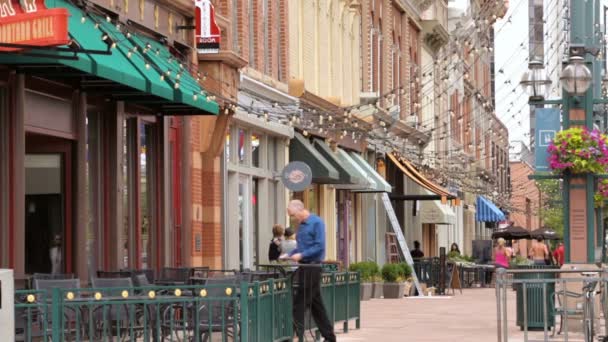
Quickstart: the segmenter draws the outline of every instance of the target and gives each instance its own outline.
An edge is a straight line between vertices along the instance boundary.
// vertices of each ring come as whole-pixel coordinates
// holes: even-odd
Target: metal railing
[[[572,340],[595,341],[597,337],[607,337],[608,318],[606,314],[608,310],[608,269],[590,268],[559,269],[554,267],[532,267],[528,268],[510,269],[497,269],[496,274],[497,327],[497,342],[506,342],[513,339],[527,341],[567,341]],[[508,317],[513,308],[508,304],[513,302],[512,291],[515,291],[516,320]],[[516,331],[509,323],[520,326]]]
[[[243,281],[224,284],[171,286],[157,286],[122,288],[87,288],[65,289],[56,288],[48,291],[20,290],[15,292],[16,341],[104,341],[108,340],[151,341],[216,341],[292,341],[294,336],[292,311],[293,307],[292,282],[291,277],[252,282]],[[344,331],[348,332],[348,321],[354,319],[358,329],[360,320],[359,291],[360,282],[358,273],[347,272],[343,273],[323,273],[322,296],[332,322],[344,322]]]

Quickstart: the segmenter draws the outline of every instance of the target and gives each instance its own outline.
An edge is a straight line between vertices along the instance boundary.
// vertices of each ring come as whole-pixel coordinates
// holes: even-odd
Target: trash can
[[[555,292],[555,282],[548,282],[546,285],[546,295],[543,299],[543,283],[530,283],[526,284],[526,299],[527,303],[524,303],[524,288],[522,283],[515,284],[516,294],[516,323],[522,331],[525,327],[524,320],[524,304],[526,304],[527,325],[529,330],[544,330],[544,302],[546,302],[547,308],[547,328],[549,329],[555,325],[554,306],[554,300],[551,299]],[[513,280],[540,279],[555,279],[555,273],[516,273]],[[548,265],[530,265],[526,266],[517,266],[513,269],[558,269],[559,267]]]

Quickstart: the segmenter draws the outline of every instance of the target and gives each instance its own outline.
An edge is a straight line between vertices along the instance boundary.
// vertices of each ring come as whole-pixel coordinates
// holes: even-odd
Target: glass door
[[[61,153],[48,153],[46,154],[26,154],[25,159],[26,184],[25,207],[25,242],[26,246],[25,257],[25,270],[27,274],[40,273],[51,273],[56,274],[65,273],[66,228],[64,174],[64,161]]]
[[[253,237],[251,207],[251,197],[250,181],[248,176],[241,176],[239,179],[238,192],[239,210],[238,214],[239,230],[239,243],[240,265],[241,269],[252,268],[252,245]]]

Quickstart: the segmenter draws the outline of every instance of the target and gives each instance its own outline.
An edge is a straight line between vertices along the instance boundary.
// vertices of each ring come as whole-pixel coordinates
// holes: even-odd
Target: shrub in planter
[[[383,292],[384,298],[402,298],[404,295],[404,288],[405,286],[403,282],[404,277],[403,276],[404,269],[402,265],[398,264],[385,264],[382,268],[382,278],[384,281]]]
[[[352,272],[358,272],[360,275],[360,300],[365,301],[371,299],[372,293],[372,282],[371,284],[372,278],[373,266],[368,262],[359,262],[350,264],[349,269]]]

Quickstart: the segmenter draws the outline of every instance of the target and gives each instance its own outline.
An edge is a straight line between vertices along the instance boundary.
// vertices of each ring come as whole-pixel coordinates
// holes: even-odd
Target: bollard
[[[15,339],[14,332],[15,334],[14,307],[14,285],[13,270],[7,269],[0,269],[0,336],[2,336],[4,341],[14,341]]]

